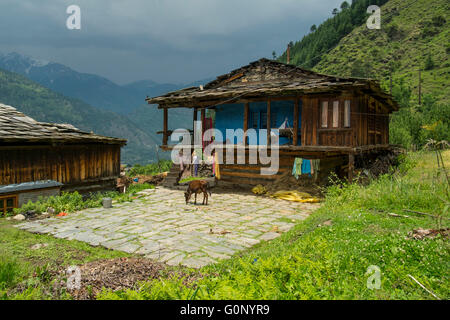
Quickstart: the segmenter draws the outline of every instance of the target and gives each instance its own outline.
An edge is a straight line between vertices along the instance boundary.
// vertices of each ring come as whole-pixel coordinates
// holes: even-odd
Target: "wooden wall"
[[[316,152],[304,152],[306,151],[298,152],[286,151],[280,150],[279,155],[279,168],[277,173],[273,175],[261,175],[261,168],[269,168],[271,164],[262,164],[258,158],[258,164],[249,164],[249,154],[247,149],[245,155],[245,164],[237,164],[237,160],[236,151],[234,154],[234,160],[235,164],[220,164],[220,172],[221,178],[218,183],[221,185],[231,185],[245,187],[252,186],[260,184],[264,185],[273,181],[282,175],[288,173],[291,175],[295,158],[300,157],[310,159],[320,158],[320,172],[317,183],[323,182],[327,177],[330,171],[332,171],[337,167],[347,162],[347,156],[328,156],[320,155]],[[224,150],[223,158],[225,163],[225,155],[226,151]]]
[[[53,180],[58,181],[66,185],[65,187],[94,183],[116,179],[120,173],[120,145],[107,145],[99,144],[97,145],[81,145],[47,146],[34,146],[10,147],[0,146],[0,185],[12,184],[42,180]]]
[[[383,104],[371,97],[365,95],[358,98],[358,102],[359,106],[358,113],[355,117],[355,134],[356,140],[355,145],[359,146],[381,144],[389,144],[389,113],[387,109]]]
[[[330,96],[304,97],[303,101],[301,130],[302,134],[301,141],[303,146],[357,146],[381,144],[389,144],[389,114],[387,108],[378,101],[373,98],[366,95],[340,95],[338,96]],[[350,127],[344,127],[344,107],[346,99],[350,101],[350,108],[351,112],[350,121]],[[322,109],[322,101],[328,101],[328,113],[327,117],[328,123],[327,127],[323,128],[321,123]],[[333,127],[333,101],[339,101],[339,119],[337,128]]]

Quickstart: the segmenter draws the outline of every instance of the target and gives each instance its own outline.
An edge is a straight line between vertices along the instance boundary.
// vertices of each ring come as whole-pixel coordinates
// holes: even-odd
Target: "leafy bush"
[[[26,204],[19,208],[14,209],[14,214],[25,213],[29,211],[44,212],[50,207],[54,208],[57,213],[62,212],[66,212],[68,213],[78,211],[87,208],[101,207],[103,198],[108,197],[119,203],[126,202],[130,202],[134,199],[137,192],[147,189],[151,189],[155,186],[148,184],[135,184],[128,188],[126,193],[112,192],[101,192],[90,194],[88,198],[84,200],[82,195],[77,192],[69,193],[64,192],[59,196],[53,196],[46,198],[41,197],[35,202],[30,201]]]
[[[128,176],[133,177],[137,176],[138,175],[155,175],[163,172],[170,171],[170,170],[172,166],[172,161],[168,160],[162,160],[160,162],[143,166],[137,164],[137,165],[133,166],[127,174]]]

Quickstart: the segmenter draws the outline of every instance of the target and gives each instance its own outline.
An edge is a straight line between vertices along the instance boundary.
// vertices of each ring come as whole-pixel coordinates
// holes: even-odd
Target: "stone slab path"
[[[249,194],[212,193],[207,207],[200,204],[204,196],[199,196],[197,205],[193,205],[193,197],[190,204],[186,205],[183,191],[159,188],[141,191],[142,197],[130,203],[114,204],[112,209],[92,208],[77,212],[64,217],[55,217],[21,223],[16,227],[35,233],[48,233],[58,238],[83,241],[95,246],[101,245],[107,248],[138,254],[172,265],[182,265],[196,268],[228,258],[237,252],[261,242],[273,239],[292,228],[297,221],[304,219],[319,206],[315,204],[304,204],[256,196]]]

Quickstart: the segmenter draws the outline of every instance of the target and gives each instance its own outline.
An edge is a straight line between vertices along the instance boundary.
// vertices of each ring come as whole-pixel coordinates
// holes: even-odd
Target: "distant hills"
[[[62,64],[38,60],[18,53],[0,54],[0,102],[10,104],[40,121],[70,123],[81,129],[106,135],[125,138],[129,140],[128,146],[123,149],[122,158],[123,162],[132,164],[137,163],[143,164],[153,162],[157,159],[155,146],[161,143],[161,136],[155,133],[162,130],[162,111],[153,106],[148,105],[145,101],[146,96],[155,96],[183,88],[208,83],[208,79],[189,84],[160,84],[150,80],[137,81],[123,86],[117,84],[103,77],[97,75],[78,72]],[[187,109],[169,110],[169,128],[191,127],[192,111]],[[161,157],[169,157],[161,152]]]

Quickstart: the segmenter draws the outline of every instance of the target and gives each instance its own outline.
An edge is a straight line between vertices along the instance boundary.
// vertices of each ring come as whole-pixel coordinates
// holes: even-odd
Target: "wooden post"
[[[249,108],[249,103],[245,103],[244,106],[244,111],[243,128],[244,133],[243,138],[243,144],[246,145],[247,145],[247,136],[248,126]]]
[[[198,119],[198,108],[195,107],[194,109],[193,118],[193,130],[195,130],[195,123]]]
[[[348,179],[349,183],[351,183],[353,182],[354,170],[354,155],[353,153],[349,153],[348,171]]]
[[[166,146],[168,141],[168,108],[163,108],[164,112],[163,129],[163,145]]]
[[[267,125],[266,123],[267,131],[267,146],[269,146],[271,141],[271,102],[270,99],[267,103]]]
[[[288,44],[286,54],[287,52],[287,64],[291,63],[290,62],[290,44]]]
[[[422,100],[421,98],[422,92],[421,88],[422,90],[421,85],[422,87],[421,78],[421,71],[419,68],[419,87],[418,85],[419,95],[418,93],[419,97],[419,105],[421,105],[421,100]]]
[[[293,119],[293,145],[296,146],[297,146],[298,142],[298,127],[299,109],[299,102],[297,98],[294,102]]]
[[[201,125],[202,131],[200,132],[202,132],[201,136],[202,142],[202,151],[204,147],[204,145],[203,137],[205,130],[204,131],[205,118],[205,108],[202,108],[201,111]]]

